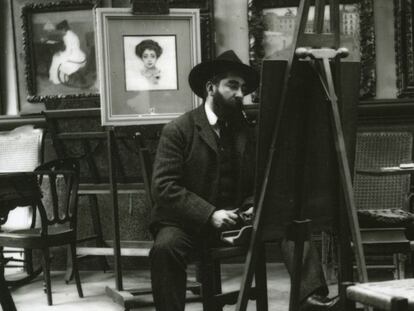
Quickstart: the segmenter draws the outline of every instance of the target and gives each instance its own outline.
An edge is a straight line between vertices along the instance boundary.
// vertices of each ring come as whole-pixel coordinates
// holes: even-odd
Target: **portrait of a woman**
[[[141,71],[141,74],[152,84],[158,84],[160,80],[161,76],[161,71],[156,65],[158,60],[161,55],[163,50],[157,42],[153,40],[145,40],[136,45],[135,51],[136,55],[140,58],[144,66]]]
[[[175,36],[154,36],[150,37],[140,36],[125,36],[124,41],[125,73],[126,91],[133,91],[160,90],[173,90],[178,88],[177,83],[176,51]]]

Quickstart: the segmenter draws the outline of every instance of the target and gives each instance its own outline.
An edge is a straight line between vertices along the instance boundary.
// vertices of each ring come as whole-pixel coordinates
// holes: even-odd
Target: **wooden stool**
[[[343,310],[351,311],[355,309],[355,303],[360,303],[366,306],[370,306],[380,310],[395,311],[403,311],[414,310],[414,278],[409,279],[396,280],[356,284],[348,283],[343,283],[341,289],[341,296],[343,304]]]

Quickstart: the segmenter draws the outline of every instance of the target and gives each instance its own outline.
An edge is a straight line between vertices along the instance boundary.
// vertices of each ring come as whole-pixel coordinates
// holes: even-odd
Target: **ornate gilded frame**
[[[24,4],[21,9],[21,26],[23,38],[24,68],[24,73],[26,81],[27,93],[27,100],[33,103],[42,102],[59,99],[70,99],[91,98],[95,98],[99,96],[98,92],[85,92],[80,89],[75,90],[70,94],[59,94],[59,92],[51,92],[51,94],[39,94],[39,87],[36,76],[36,62],[34,50],[34,26],[32,23],[32,19],[35,14],[52,13],[60,14],[64,12],[70,15],[69,11],[77,11],[81,10],[90,11],[92,16],[92,10],[101,4],[101,0],[69,0],[71,1],[51,2],[33,2]],[[91,61],[96,63],[95,57],[93,54]],[[91,20],[91,30],[93,30],[93,23]],[[97,70],[95,66],[95,75]]]
[[[360,95],[361,98],[371,98],[375,97],[375,83],[376,79],[375,64],[375,37],[373,25],[374,25],[373,4],[372,0],[360,0],[360,39],[361,61],[361,73],[360,82],[361,80]],[[249,26],[250,48],[250,63],[259,70],[261,65],[262,60],[265,54],[262,44],[263,38],[264,26],[262,13],[263,9],[270,8],[294,7],[299,5],[299,0],[249,0]],[[353,0],[345,0],[340,3],[354,3],[359,1]]]
[[[398,89],[397,97],[414,97],[414,61],[413,18],[414,4],[412,0],[394,0],[395,39],[396,61],[397,90]]]

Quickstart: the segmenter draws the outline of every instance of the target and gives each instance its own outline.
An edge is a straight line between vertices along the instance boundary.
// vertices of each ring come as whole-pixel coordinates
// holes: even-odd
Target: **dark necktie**
[[[218,119],[217,122],[219,130],[219,138],[222,143],[229,143],[231,138],[231,131],[229,127],[228,122],[222,119]]]

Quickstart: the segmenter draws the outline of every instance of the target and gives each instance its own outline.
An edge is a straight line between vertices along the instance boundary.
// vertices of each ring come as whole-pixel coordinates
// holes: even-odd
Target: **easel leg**
[[[123,281],[121,259],[120,231],[119,218],[118,193],[117,189],[116,168],[116,164],[114,160],[114,145],[115,137],[114,130],[112,129],[107,132],[107,148],[109,168],[109,179],[110,189],[111,203],[113,211],[113,235],[114,247],[113,245],[114,253],[114,264],[115,280],[116,288],[119,292],[123,290]]]
[[[346,150],[338,104],[338,99],[336,95],[329,59],[324,56],[321,60],[325,77],[325,79],[319,72],[319,76],[328,98],[331,105],[331,122],[335,148],[339,167],[340,179],[343,191],[346,206],[350,232],[352,237],[359,276],[361,282],[367,282],[368,280],[364,254],[363,251],[359,225],[356,210],[352,184],[352,180]],[[337,66],[339,66],[339,62],[337,62]]]

